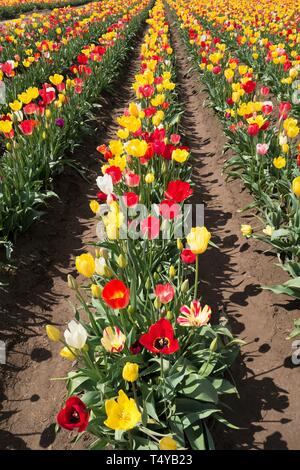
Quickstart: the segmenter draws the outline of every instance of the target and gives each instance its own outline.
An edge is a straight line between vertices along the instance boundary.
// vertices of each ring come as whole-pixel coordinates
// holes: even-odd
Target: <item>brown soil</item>
[[[297,317],[297,305],[284,296],[276,296],[260,289],[260,285],[279,283],[286,279],[284,272],[275,266],[276,259],[265,251],[265,246],[255,241],[248,241],[240,236],[240,223],[249,220],[237,214],[237,209],[246,205],[250,198],[237,182],[226,184],[222,174],[224,137],[218,120],[212,111],[203,106],[207,98],[196,73],[189,71],[191,66],[182,42],[172,27],[174,47],[177,56],[179,89],[185,111],[182,127],[194,156],[198,203],[205,202],[205,223],[213,233],[213,238],[220,250],[212,249],[201,258],[202,292],[205,301],[210,304],[215,312],[226,311],[235,334],[247,342],[242,354],[233,371],[240,394],[240,401],[236,397],[226,401],[232,408],[227,417],[244,429],[224,433],[224,429],[216,431],[217,447],[223,449],[296,449],[300,447],[299,428],[300,415],[297,411],[297,394],[300,384],[300,369],[293,368],[291,361],[291,343],[284,340],[292,324],[292,319]],[[96,189],[94,182],[99,166],[96,146],[112,137],[116,128],[113,122],[131,98],[130,83],[137,68],[138,45],[130,61],[129,69],[122,77],[117,94],[114,98],[108,97],[103,104],[103,111],[97,120],[102,124],[77,152],[74,158],[86,166],[93,182],[87,182],[69,168],[56,181],[56,190],[61,200],[52,201],[44,218],[20,238],[15,248],[14,257],[18,269],[10,269],[5,277],[10,286],[6,294],[1,293],[1,314],[0,321],[1,335],[9,344],[8,364],[0,367],[4,374],[0,389],[2,404],[1,412],[0,449],[68,449],[72,447],[69,433],[62,431],[55,437],[54,426],[55,416],[66,394],[63,381],[50,381],[50,377],[63,377],[70,368],[70,363],[59,358],[57,345],[48,343],[43,327],[48,323],[64,326],[73,316],[70,306],[73,296],[66,284],[67,273],[74,274],[74,257],[85,249],[85,243],[95,238],[95,225],[88,206],[88,198],[93,197]],[[88,442],[80,441],[75,448],[85,448]]]
[[[95,228],[96,224],[88,205],[88,200],[94,198],[97,190],[95,181],[100,169],[99,155],[96,150],[96,146],[113,138],[117,127],[115,121],[131,99],[131,84],[139,63],[138,58],[141,36],[120,78],[115,96],[107,94],[101,98],[102,109],[93,125],[93,131],[73,156],[74,160],[85,167],[90,181],[81,178],[78,172],[67,167],[63,174],[56,178],[55,191],[59,196],[59,200],[52,200],[46,210],[46,215],[25,234],[19,237],[12,257],[16,267],[0,273],[0,281],[9,284],[7,292],[0,291],[0,339],[6,342],[8,349],[8,360],[5,366],[0,366],[0,426],[0,449],[67,449],[72,448],[70,433],[62,432],[55,436],[55,417],[65,398],[65,381],[54,381],[50,378],[64,377],[71,367],[71,363],[61,358],[58,354],[60,349],[57,344],[49,342],[45,334],[45,325],[49,323],[64,327],[73,317],[71,304],[75,299],[66,282],[68,273],[77,276],[74,266],[74,258],[86,249],[86,244],[96,239]],[[75,448],[78,449],[87,447],[87,442],[79,441]]]
[[[199,73],[190,70],[192,64],[187,56],[185,47],[176,29],[172,27],[173,45],[177,59],[178,72],[181,100],[185,108],[182,125],[193,155],[195,168],[194,179],[198,188],[197,197],[199,203],[205,202],[205,224],[213,234],[213,241],[218,245],[219,250],[211,249],[202,257],[200,262],[203,286],[201,294],[206,302],[210,304],[214,312],[226,311],[233,333],[248,343],[242,350],[242,356],[232,370],[240,395],[240,401],[235,397],[226,401],[232,408],[227,417],[232,422],[244,429],[224,433],[224,428],[217,430],[217,447],[221,449],[300,449],[299,429],[300,421],[298,390],[300,386],[300,368],[294,368],[291,359],[291,342],[285,339],[293,324],[293,319],[299,317],[299,304],[284,295],[278,296],[261,289],[260,285],[269,285],[281,283],[287,280],[286,274],[276,264],[277,258],[267,250],[266,246],[260,242],[243,238],[240,233],[240,223],[250,223],[257,227],[257,222],[248,216],[243,217],[236,211],[245,206],[252,200],[238,181],[227,184],[222,171],[225,158],[221,152],[226,141],[219,121],[214,112],[206,106],[208,97],[199,79]]]

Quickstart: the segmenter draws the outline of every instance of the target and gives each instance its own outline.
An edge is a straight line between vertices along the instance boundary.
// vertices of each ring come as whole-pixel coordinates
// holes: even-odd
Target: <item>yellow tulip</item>
[[[179,163],[184,163],[187,159],[189,155],[189,153],[187,150],[183,149],[175,149],[177,150],[173,150],[172,155],[172,160],[173,160]]]
[[[122,375],[123,379],[126,381],[130,382],[134,382],[138,379],[139,365],[135,363],[126,362],[123,368]]]
[[[145,182],[148,184],[152,184],[155,180],[155,175],[152,173],[148,173],[145,177]]]
[[[300,176],[299,176],[295,178],[294,179],[292,183],[292,189],[294,193],[297,197],[300,197]]]
[[[242,224],[241,227],[241,232],[243,236],[247,236],[246,237],[251,235],[253,231],[252,227],[251,226],[251,225],[246,224]]]
[[[165,437],[163,437],[159,442],[159,449],[162,450],[177,450],[177,444],[175,440],[171,437],[167,436]]]
[[[137,139],[131,139],[126,146],[126,150],[129,155],[139,158],[144,156],[147,151],[148,147],[148,145],[146,141]]]
[[[1,120],[0,123],[0,132],[6,133],[10,133],[13,127],[12,122],[7,120],[8,121]]]
[[[68,360],[73,361],[77,358],[75,350],[74,348],[67,347],[63,347],[60,352],[60,356]]]
[[[115,401],[114,399],[106,400],[105,405],[105,409],[107,414],[107,418],[104,422],[105,425],[111,429],[116,430],[121,430],[126,431],[134,428],[141,420],[141,414],[134,399],[130,398],[125,394],[123,390],[119,390],[118,397]]]
[[[102,290],[100,286],[96,284],[92,284],[91,287],[91,291],[93,298],[99,299],[100,297],[101,299]]]
[[[194,254],[200,254],[204,253],[207,249],[211,236],[211,233],[205,228],[207,227],[193,227],[187,237],[187,242],[191,250]]]
[[[9,103],[9,107],[14,111],[18,111],[21,110],[22,106],[22,103],[20,101],[16,100],[12,103]]]
[[[273,165],[276,167],[274,168],[280,169],[284,168],[286,165],[286,158],[281,156],[278,157],[273,159]]]
[[[54,85],[58,85],[61,84],[64,79],[65,78],[61,75],[57,74],[54,75],[49,77],[50,82]]]
[[[94,274],[95,270],[95,262],[93,257],[90,253],[86,253],[76,257],[76,268],[79,273],[88,278],[89,278]]]
[[[123,145],[121,141],[119,140],[112,140],[109,142],[109,146],[110,150],[114,156],[120,156],[123,152]]]
[[[47,325],[46,328],[46,333],[49,339],[54,342],[58,342],[61,338],[61,333],[59,329],[51,325]]]
[[[100,204],[95,200],[91,200],[93,201],[90,201],[90,207],[91,211],[95,214],[97,214],[100,208]]]

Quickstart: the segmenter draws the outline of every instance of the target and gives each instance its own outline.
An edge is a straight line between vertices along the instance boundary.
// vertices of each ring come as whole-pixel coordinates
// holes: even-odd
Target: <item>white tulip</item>
[[[111,194],[113,191],[113,182],[111,176],[108,174],[103,175],[105,176],[99,176],[96,181],[97,185],[102,192],[107,195]]]
[[[79,323],[75,322],[77,321],[72,320],[72,321],[68,323],[68,328],[64,333],[64,335],[67,345],[71,347],[72,348],[78,349],[82,349],[86,343],[87,337],[88,336],[87,332],[83,326]]]
[[[286,145],[287,143],[287,138],[284,134],[280,134],[279,137],[279,143],[282,147],[282,145]]]

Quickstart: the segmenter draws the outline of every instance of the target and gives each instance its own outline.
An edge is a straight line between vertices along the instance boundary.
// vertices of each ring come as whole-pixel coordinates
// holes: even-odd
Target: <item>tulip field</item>
[[[261,450],[300,450],[298,404],[300,345],[300,0],[181,0],[23,1],[0,2],[0,188],[0,418],[0,449],[136,451]]]

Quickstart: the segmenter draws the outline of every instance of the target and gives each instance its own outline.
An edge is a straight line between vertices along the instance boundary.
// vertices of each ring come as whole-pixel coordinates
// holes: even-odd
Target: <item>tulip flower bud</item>
[[[168,312],[167,310],[166,318],[171,321],[172,319],[173,321],[174,316],[173,312],[169,310]]]
[[[51,117],[51,110],[50,109],[46,109],[45,111],[45,115],[47,119]]]
[[[182,284],[180,289],[182,293],[186,293],[189,289],[189,281],[187,278]]]
[[[154,306],[156,309],[160,309],[161,305],[161,302],[158,298],[157,296],[154,301]]]
[[[153,276],[154,280],[157,281],[160,279],[160,276],[158,272],[155,272]]]
[[[99,299],[100,297],[101,299],[102,290],[104,290],[100,287],[102,286],[100,286],[96,284],[92,284],[91,286],[91,290],[93,298]]]
[[[163,161],[161,168],[161,173],[164,174],[167,172],[167,167],[165,161]]]
[[[91,210],[94,214],[97,214],[100,209],[100,205],[96,200],[92,200],[89,205]]]
[[[123,369],[122,374],[123,379],[129,382],[135,382],[138,378],[139,365],[135,363],[132,363],[128,362],[124,365]]]
[[[126,257],[122,254],[121,253],[117,259],[117,263],[118,265],[121,269],[125,269],[128,263]]]
[[[146,289],[150,289],[152,284],[151,281],[152,280],[148,277],[145,284]]]
[[[63,347],[60,352],[60,356],[68,360],[73,361],[76,359],[76,354],[74,349],[73,348]]]
[[[177,247],[179,251],[182,251],[183,249],[183,244],[180,238],[178,238],[177,241]]]
[[[73,290],[77,291],[78,290],[78,286],[77,282],[72,275],[69,274],[67,278],[68,282],[68,287]]]
[[[154,182],[155,178],[154,174],[152,173],[148,173],[145,177],[145,182],[148,184],[152,184]]]
[[[61,333],[59,329],[51,325],[47,325],[46,328],[46,332],[49,339],[54,342],[58,342],[61,338]]]
[[[252,227],[251,226],[251,225],[246,224],[242,224],[241,227],[241,232],[243,236],[247,237],[251,235],[253,231]]]
[[[163,437],[159,442],[159,449],[162,450],[177,450],[177,444],[175,440],[171,437],[165,436],[167,437]]]
[[[134,314],[135,312],[135,308],[131,305],[129,305],[128,308],[128,313],[130,314]]]
[[[172,264],[169,269],[169,275],[171,279],[175,277],[176,273],[176,270],[174,266]]]
[[[95,257],[98,258],[101,256],[100,251],[99,247],[98,249],[97,247],[95,250]]]
[[[216,336],[216,339],[215,337],[211,343],[209,348],[211,352],[212,352],[216,351],[217,347],[218,339]]]

